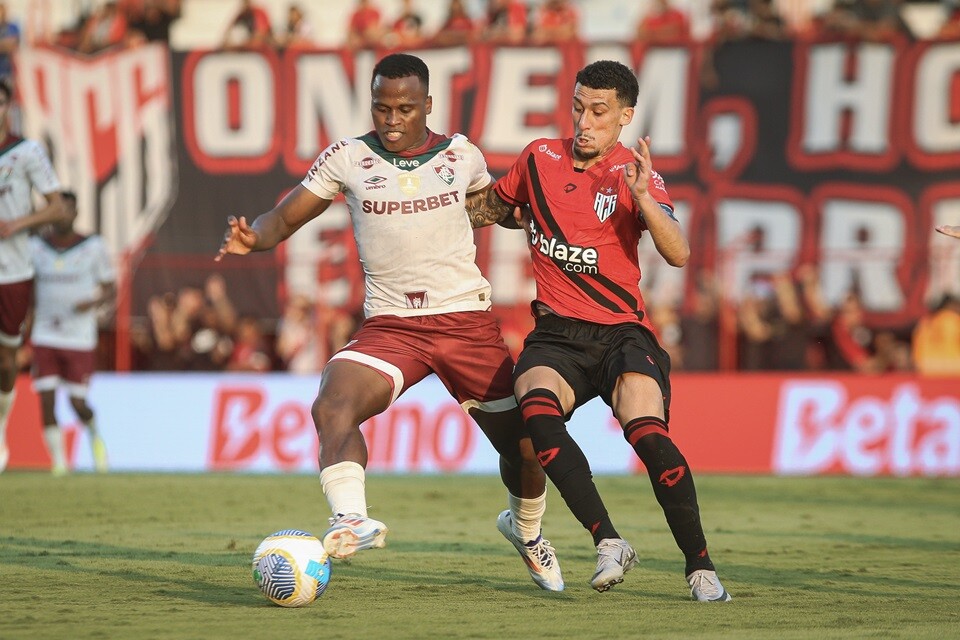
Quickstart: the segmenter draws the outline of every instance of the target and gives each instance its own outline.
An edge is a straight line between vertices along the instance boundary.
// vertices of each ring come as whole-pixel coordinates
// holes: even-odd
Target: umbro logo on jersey
[[[569,193],[575,190],[577,187],[574,183],[569,183],[564,186],[564,191],[565,193]]]
[[[387,181],[387,178],[379,175],[376,175],[371,177],[364,181],[365,187],[366,190],[381,189],[386,188],[386,184],[382,184]]]

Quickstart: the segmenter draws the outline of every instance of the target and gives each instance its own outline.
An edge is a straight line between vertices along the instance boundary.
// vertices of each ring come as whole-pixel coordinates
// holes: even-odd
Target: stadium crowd
[[[746,296],[736,302],[723,298],[716,274],[699,272],[694,293],[683,307],[651,301],[649,311],[677,370],[708,371],[729,368],[744,370],[849,370],[874,373],[913,370],[925,373],[960,373],[960,299],[946,297],[911,325],[881,328],[869,326],[856,286],[835,308],[825,303],[819,291],[819,273],[809,264],[790,273],[773,274],[753,282]],[[191,286],[150,298],[146,317],[132,327],[133,367],[140,370],[316,371],[347,340],[361,319],[359,310],[329,309],[297,295],[290,298],[279,319],[239,316],[221,277],[212,277],[200,286]],[[401,49],[483,42],[495,44],[555,44],[579,40],[583,5],[567,0],[485,0],[482,15],[471,14],[465,0],[447,0],[446,18],[438,30],[427,32],[416,0],[400,0],[399,11],[389,15],[376,0],[356,0],[343,30],[345,47]],[[916,36],[902,16],[904,0],[838,0],[816,16],[783,9],[799,4],[774,0],[710,0],[712,27],[706,43],[714,47],[736,40],[832,37],[871,40]],[[74,24],[56,33],[52,44],[92,54],[116,47],[136,46],[144,42],[169,41],[171,26],[183,16],[184,0],[111,0],[87,5]],[[290,2],[285,23],[272,25],[268,12],[255,0],[237,0],[236,13],[222,29],[221,47],[229,49],[309,47],[316,45],[304,3]],[[650,0],[634,31],[639,42],[662,43],[692,38],[689,16],[672,0]],[[0,77],[12,74],[11,59],[20,43],[20,27],[0,0]],[[501,318],[507,343],[516,354],[533,322],[525,312],[517,312]],[[938,37],[960,38],[960,0],[944,0]],[[112,368],[112,340],[101,340],[100,368]],[[103,330],[109,337],[112,322],[107,318]],[[30,350],[24,349],[23,364],[29,363]],[[702,78],[709,83],[709,63]]]

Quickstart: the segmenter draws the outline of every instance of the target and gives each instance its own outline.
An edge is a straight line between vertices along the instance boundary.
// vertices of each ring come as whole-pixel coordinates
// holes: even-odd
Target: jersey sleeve
[[[466,148],[466,154],[469,158],[470,176],[470,181],[467,189],[467,193],[473,193],[482,189],[490,184],[494,180],[488,171],[486,161],[483,155],[477,147],[468,141]]]
[[[97,281],[102,284],[113,283],[116,281],[116,274],[113,263],[105,242],[99,235],[94,238],[96,244],[96,257],[94,266],[95,274]]]
[[[505,175],[497,182],[494,188],[497,194],[507,203],[516,206],[522,206],[529,203],[528,176],[527,166],[533,147],[538,141],[534,141],[524,149]]]
[[[666,189],[665,182],[661,175],[654,170],[648,187],[648,191],[664,212],[671,218],[678,222],[674,212],[674,205]],[[640,209],[634,202],[633,206],[638,217],[645,230],[647,228]]]
[[[61,190],[60,182],[45,150],[38,142],[30,140],[26,143],[28,152],[25,156],[27,160],[26,171],[33,188],[45,195]]]
[[[348,148],[349,140],[344,139],[330,145],[319,155],[301,183],[308,190],[320,198],[327,200],[332,200],[340,193],[346,189],[346,176],[350,165]]]

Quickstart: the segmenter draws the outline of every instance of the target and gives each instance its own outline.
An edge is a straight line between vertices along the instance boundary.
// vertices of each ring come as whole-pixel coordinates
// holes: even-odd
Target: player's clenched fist
[[[234,216],[228,216],[228,227],[218,253],[215,260],[220,261],[225,254],[245,255],[251,252],[256,244],[258,237],[257,233],[247,224],[246,218],[242,216],[238,218]]]

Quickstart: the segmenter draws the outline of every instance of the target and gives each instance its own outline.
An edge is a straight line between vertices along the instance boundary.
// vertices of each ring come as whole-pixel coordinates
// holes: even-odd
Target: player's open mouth
[[[393,131],[389,131],[384,134],[385,138],[391,141],[395,141],[398,140],[403,136],[402,132]]]

